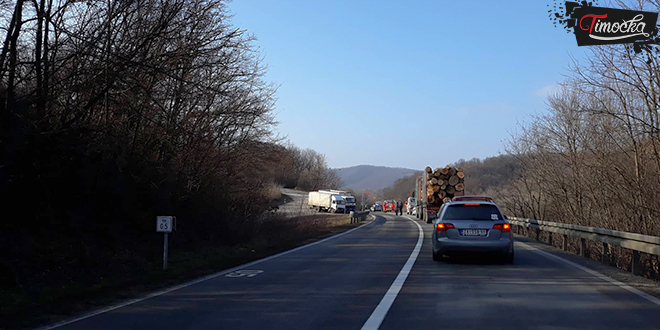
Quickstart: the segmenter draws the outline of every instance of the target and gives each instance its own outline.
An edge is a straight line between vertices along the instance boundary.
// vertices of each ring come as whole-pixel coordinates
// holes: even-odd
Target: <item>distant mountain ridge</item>
[[[413,174],[422,170],[416,170],[404,168],[397,168],[381,166],[365,165],[359,165],[350,167],[334,169],[344,182],[343,188],[349,188],[356,191],[371,190],[378,190],[390,186],[398,179]]]

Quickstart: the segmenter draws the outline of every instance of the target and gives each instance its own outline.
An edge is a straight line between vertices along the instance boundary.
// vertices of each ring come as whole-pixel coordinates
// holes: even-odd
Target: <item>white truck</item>
[[[356,199],[350,192],[338,190],[319,190],[322,191],[340,195],[344,200],[345,202],[345,212],[348,213],[351,211],[355,211],[356,209]]]
[[[315,208],[320,212],[322,211],[338,213],[345,213],[345,202],[341,195],[334,193],[330,191],[318,191],[314,192],[310,192],[308,198],[308,203],[311,208]]]

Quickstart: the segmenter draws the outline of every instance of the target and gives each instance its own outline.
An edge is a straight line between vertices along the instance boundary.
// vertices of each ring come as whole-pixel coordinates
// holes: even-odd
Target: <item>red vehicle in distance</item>
[[[395,211],[396,205],[396,204],[394,201],[390,200],[386,200],[383,204],[383,212],[394,211]]]

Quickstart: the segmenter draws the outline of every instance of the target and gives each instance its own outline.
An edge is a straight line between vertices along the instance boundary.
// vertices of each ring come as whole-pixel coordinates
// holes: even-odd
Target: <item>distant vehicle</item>
[[[440,261],[444,255],[453,255],[464,252],[483,252],[495,254],[505,263],[512,263],[514,259],[514,242],[510,224],[506,220],[495,203],[490,199],[486,199],[481,196],[469,196],[478,198],[468,198],[451,201],[443,204],[439,213],[439,218],[435,222],[435,229],[432,234],[433,254],[433,260]]]
[[[321,192],[330,192],[330,193],[339,195],[344,199],[345,203],[345,213],[349,213],[351,211],[355,211],[356,209],[356,199],[350,192],[338,190],[318,190]]]
[[[433,223],[435,219],[439,216],[439,210],[443,204],[449,202],[455,197],[464,196],[465,186],[464,180],[465,174],[461,168],[455,168],[448,165],[443,168],[437,168],[434,170],[430,167],[426,167],[418,178],[416,184],[414,196],[417,203],[417,218],[428,223]]]
[[[396,205],[395,201],[391,200],[385,200],[383,204],[383,211],[386,212],[391,212],[395,211]]]
[[[452,201],[486,201],[493,202],[493,200],[491,197],[487,196],[481,196],[470,195],[466,196],[457,196],[452,199]]]
[[[375,204],[371,206],[370,210],[373,212],[379,212],[383,211],[383,210],[382,206],[378,203],[375,203]]]
[[[410,215],[414,214],[413,213],[413,210],[416,206],[416,199],[413,197],[408,197],[406,207],[406,213]]]
[[[343,198],[339,195],[328,191],[318,191],[314,192],[310,192],[308,198],[308,205],[312,208],[316,208],[320,212],[322,211],[338,213],[345,213],[345,202]]]

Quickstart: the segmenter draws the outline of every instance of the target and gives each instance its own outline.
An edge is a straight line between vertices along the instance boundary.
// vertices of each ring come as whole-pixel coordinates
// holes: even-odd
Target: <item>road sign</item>
[[[168,234],[173,231],[173,230],[176,225],[176,218],[172,216],[157,216],[157,232],[164,232],[164,239],[163,262],[163,269],[166,270],[168,263]]]
[[[158,216],[157,219],[157,232],[168,232],[166,233],[172,232],[173,224],[173,217],[171,216]]]

